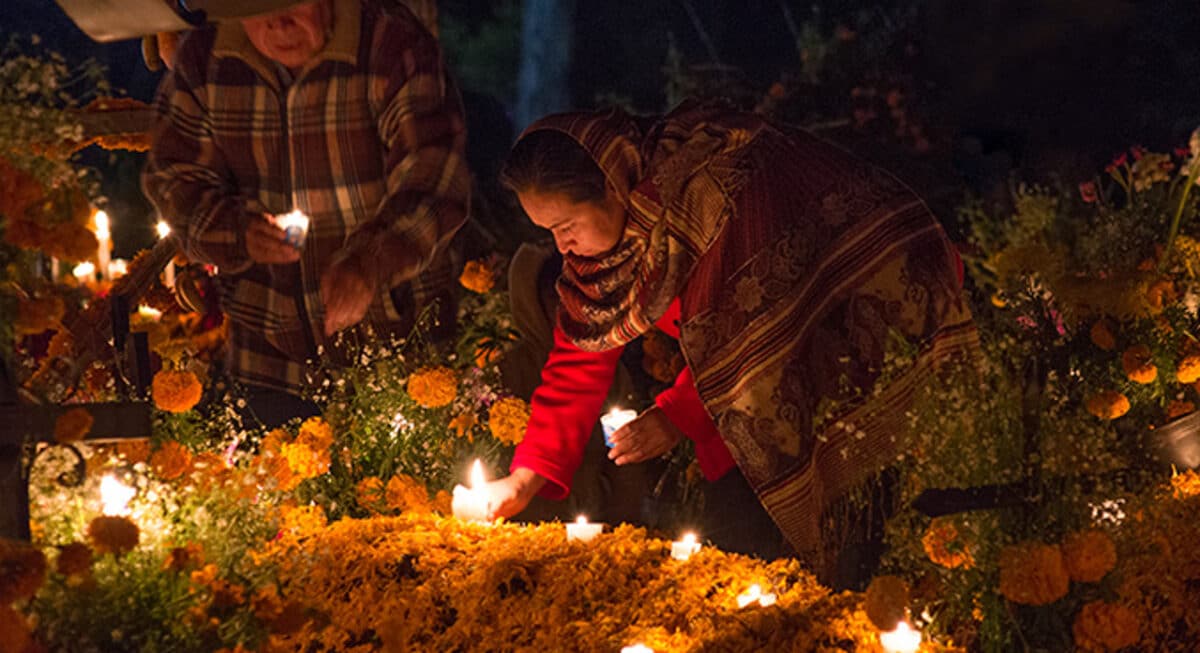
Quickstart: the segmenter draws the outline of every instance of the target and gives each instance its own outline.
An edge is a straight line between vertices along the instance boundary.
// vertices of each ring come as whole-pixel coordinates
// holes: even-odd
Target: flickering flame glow
[[[476,459],[472,467],[470,478],[470,488],[473,490],[480,490],[486,483],[480,459]]]
[[[156,231],[159,238],[161,239],[165,238],[170,235],[171,229],[169,225],[163,220],[159,220],[156,225]]]
[[[621,653],[654,653],[653,649],[650,648],[641,643],[637,643],[632,645],[626,646],[621,649]]]
[[[95,264],[91,262],[85,262],[77,264],[73,269],[72,273],[80,282],[89,281],[94,281],[95,278],[96,268]]]
[[[162,312],[152,307],[145,305],[139,305],[137,311],[139,317],[148,320],[156,321],[161,318]]]
[[[900,621],[894,630],[888,632],[880,633],[880,642],[886,653],[916,653],[920,647],[922,637],[920,632],[912,629],[906,621]]]
[[[103,210],[98,210],[94,216],[94,220],[96,227],[95,235],[100,241],[108,240],[111,236],[109,215]]]
[[[100,489],[103,514],[110,516],[126,516],[130,512],[128,505],[136,493],[135,489],[126,485],[111,475],[105,475],[101,481]]]

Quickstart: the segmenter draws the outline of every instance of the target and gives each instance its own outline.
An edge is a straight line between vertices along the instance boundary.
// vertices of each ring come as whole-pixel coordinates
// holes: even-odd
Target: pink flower
[[[1088,182],[1079,183],[1079,189],[1082,200],[1086,203],[1095,203],[1098,198],[1097,187],[1095,182],[1090,181]]]

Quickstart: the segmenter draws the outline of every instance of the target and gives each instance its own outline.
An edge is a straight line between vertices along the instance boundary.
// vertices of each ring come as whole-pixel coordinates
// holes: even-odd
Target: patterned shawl
[[[602,350],[625,344],[650,328],[676,296],[682,300],[681,345],[704,403],[747,480],[798,553],[824,568],[832,542],[823,540],[821,518],[836,501],[895,461],[909,406],[918,381],[951,356],[971,351],[977,341],[968,310],[960,297],[956,255],[934,216],[910,190],[891,176],[802,131],[774,125],[758,117],[709,106],[684,106],[646,129],[622,112],[563,114],[542,119],[527,130],[554,129],[570,135],[592,155],[628,208],[627,230],[615,251],[598,258],[566,257],[558,288],[563,300],[559,320],[566,333],[583,349]],[[879,384],[885,353],[898,336],[919,352],[909,364]]]

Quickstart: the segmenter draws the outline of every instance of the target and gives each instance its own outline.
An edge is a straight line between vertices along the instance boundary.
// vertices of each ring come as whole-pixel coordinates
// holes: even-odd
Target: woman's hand
[[[640,462],[664,455],[675,447],[684,436],[659,407],[654,406],[614,432],[610,437],[613,445],[607,457],[619,465]]]
[[[489,520],[512,517],[522,511],[547,482],[545,478],[526,468],[518,467],[508,477],[487,483],[485,490],[489,499]]]

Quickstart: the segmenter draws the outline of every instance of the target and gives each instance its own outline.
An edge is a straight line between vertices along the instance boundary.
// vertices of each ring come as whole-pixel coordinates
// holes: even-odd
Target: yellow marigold
[[[0,605],[0,634],[3,638],[5,650],[18,652],[34,650],[32,643],[32,633],[29,622],[24,614],[6,605]]]
[[[255,617],[262,622],[270,622],[279,616],[282,611],[283,607],[276,585],[272,584],[257,589],[252,596],[250,602],[252,611]]]
[[[76,577],[90,574],[93,561],[93,554],[91,548],[80,542],[59,546],[59,552],[56,562],[56,569],[59,574],[69,577]]]
[[[270,431],[261,441],[260,450],[264,453],[278,454],[282,452],[282,445],[291,440],[290,434],[285,430],[281,428],[277,428]]]
[[[864,609],[867,616],[874,625],[882,631],[891,631],[907,615],[909,599],[909,586],[904,580],[896,576],[886,575],[873,578],[866,591],[864,599]]]
[[[1115,545],[1108,535],[1097,529],[1067,534],[1061,545],[1063,561],[1070,579],[1077,582],[1098,582],[1116,565],[1117,554]]]
[[[90,432],[95,420],[87,409],[80,407],[75,407],[59,415],[55,422],[54,433],[55,441],[60,444],[66,444],[80,442]]]
[[[1176,400],[1172,400],[1168,405],[1166,409],[1166,418],[1168,421],[1186,415],[1195,411],[1195,403],[1188,401]]]
[[[411,375],[408,380],[406,388],[409,396],[421,406],[427,408],[433,408],[448,405],[456,398],[458,379],[456,374],[452,369],[442,366],[422,368]]]
[[[1075,643],[1080,651],[1113,652],[1138,644],[1140,625],[1132,611],[1122,605],[1097,600],[1084,605],[1076,616],[1072,629]]]
[[[1001,551],[999,559],[1000,577],[999,592],[1011,602],[1028,605],[1043,605],[1055,602],[1067,594],[1070,582],[1060,549],[1057,545],[1047,545],[1035,542],[1027,542],[1008,546]]]
[[[5,539],[0,539],[0,605],[9,605],[15,601],[31,599],[43,583],[47,569],[46,558],[41,550],[23,542]]]
[[[380,478],[373,476],[369,476],[359,481],[356,485],[356,495],[358,503],[361,507],[368,508],[375,510],[384,502],[384,486],[383,482]]]
[[[259,462],[264,473],[274,484],[274,489],[283,492],[289,492],[295,489],[303,478],[293,471],[287,459],[282,452],[272,454],[268,453],[259,458]]]
[[[133,550],[138,544],[140,533],[136,524],[126,517],[102,515],[95,518],[90,522],[87,528],[87,534],[95,551],[102,555],[109,553],[119,556]]]
[[[244,588],[239,584],[223,579],[216,579],[210,587],[212,594],[211,609],[221,611],[239,607],[245,603],[245,599]]]
[[[1200,380],[1200,355],[1193,354],[1184,357],[1180,362],[1177,368],[1176,375],[1177,380],[1181,383],[1190,384]]]
[[[451,420],[449,425],[456,433],[458,437],[465,437],[472,441],[474,440],[471,431],[477,424],[477,418],[473,412],[465,412],[456,416]]]
[[[941,517],[933,519],[922,539],[922,544],[925,551],[930,560],[939,565],[951,569],[960,567],[969,568],[974,567],[974,560],[970,549],[965,542],[960,539],[960,535],[956,526],[950,518]]]
[[[314,450],[319,451],[328,449],[334,442],[333,428],[321,417],[311,417],[304,421],[301,426],[297,437],[297,441],[305,444]]]
[[[397,474],[388,481],[385,493],[386,506],[390,509],[405,512],[427,512],[431,509],[428,493],[425,487],[418,481],[409,476],[402,474]]]
[[[489,412],[488,426],[495,438],[504,444],[516,445],[523,440],[530,415],[529,405],[522,399],[515,397],[508,397],[499,400],[492,406]]]
[[[1113,351],[1116,347],[1116,341],[1115,336],[1105,320],[1099,320],[1093,324],[1090,330],[1090,337],[1092,342],[1100,349],[1106,351]]]
[[[1098,393],[1089,398],[1086,403],[1087,412],[1101,419],[1112,420],[1119,418],[1128,412],[1130,408],[1129,400],[1122,394],[1116,391],[1106,390]]]
[[[503,353],[499,345],[495,344],[491,338],[484,337],[480,340],[476,346],[474,353],[474,361],[477,368],[485,368],[498,362]]]
[[[65,307],[61,298],[55,295],[40,298],[22,299],[18,304],[18,312],[13,325],[14,330],[17,335],[35,335],[58,327],[65,313]]]
[[[316,505],[298,506],[285,506],[280,507],[280,524],[281,530],[296,535],[315,532],[326,526],[326,517],[323,509]]]
[[[153,401],[158,408],[165,411],[176,413],[181,413],[192,409],[199,401],[202,395],[203,389],[197,377],[191,371],[169,370],[164,369],[158,372],[153,378],[151,392]]]
[[[1161,279],[1149,285],[1146,294],[1146,303],[1152,315],[1156,315],[1162,312],[1165,305],[1175,301],[1176,297],[1175,287],[1172,281],[1168,279]]]
[[[434,512],[447,516],[452,514],[452,497],[451,493],[445,490],[439,490],[433,498],[431,507]]]
[[[459,280],[463,287],[467,289],[480,294],[484,294],[490,291],[494,286],[495,281],[493,273],[485,261],[481,260],[467,262],[461,275]]]
[[[1182,499],[1189,497],[1200,496],[1200,474],[1193,470],[1189,470],[1182,473],[1177,473],[1173,475],[1171,482],[1174,492],[1175,498]]]
[[[199,587],[207,588],[212,586],[216,582],[218,575],[218,570],[215,564],[209,563],[198,569],[192,571],[189,575],[190,583]]]
[[[1131,381],[1141,384],[1148,384],[1157,379],[1157,369],[1152,360],[1152,353],[1146,345],[1135,345],[1126,350],[1122,356],[1122,367],[1125,373]]]
[[[159,478],[167,481],[174,480],[182,476],[190,470],[192,465],[192,454],[185,446],[174,440],[167,440],[151,455],[149,464]]]
[[[317,451],[300,441],[282,444],[282,455],[287,462],[289,468],[301,479],[313,478],[327,472],[331,463],[331,457],[328,449]]]
[[[179,573],[189,569],[200,567],[204,562],[203,546],[195,542],[189,542],[184,545],[172,548],[163,562],[162,570]]]

